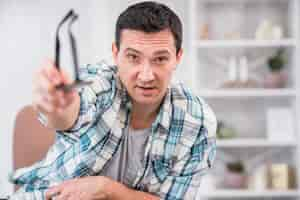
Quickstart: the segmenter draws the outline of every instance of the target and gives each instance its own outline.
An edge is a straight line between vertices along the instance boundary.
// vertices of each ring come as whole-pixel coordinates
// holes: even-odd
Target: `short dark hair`
[[[118,49],[120,48],[121,32],[124,29],[128,29],[142,31],[148,33],[153,33],[168,29],[170,30],[174,38],[175,42],[176,50],[176,54],[181,49],[182,43],[182,24],[179,18],[170,8],[163,4],[151,1],[146,1],[144,2],[138,3],[130,6],[124,11],[120,14],[117,20],[115,34],[116,45]]]

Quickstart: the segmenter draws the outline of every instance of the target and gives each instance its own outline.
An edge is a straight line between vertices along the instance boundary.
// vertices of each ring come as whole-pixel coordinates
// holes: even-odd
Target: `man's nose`
[[[146,64],[144,64],[141,68],[141,70],[138,76],[138,79],[143,82],[149,82],[153,80],[154,80],[154,78],[153,69],[152,69],[150,64],[148,63]]]

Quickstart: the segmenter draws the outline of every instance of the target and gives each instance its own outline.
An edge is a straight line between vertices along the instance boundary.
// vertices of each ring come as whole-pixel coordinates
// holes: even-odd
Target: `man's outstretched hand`
[[[57,69],[52,62],[47,62],[39,71],[34,74],[33,87],[33,105],[35,109],[39,112],[43,114],[47,117],[48,126],[57,130],[64,130],[68,128],[73,124],[77,117],[79,110],[80,100],[79,96],[76,90],[73,90],[66,92],[60,89],[57,89],[57,86],[64,84],[70,84],[71,80],[65,72],[57,70]]]

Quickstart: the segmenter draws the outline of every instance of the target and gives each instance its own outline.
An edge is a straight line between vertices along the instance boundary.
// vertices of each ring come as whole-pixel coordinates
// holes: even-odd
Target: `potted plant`
[[[217,124],[217,132],[216,130],[217,139],[231,139],[235,137],[236,137],[236,131],[232,128],[227,125],[222,121],[218,121]]]
[[[270,72],[269,72],[265,78],[264,82],[264,86],[267,88],[280,88],[284,87],[286,83],[287,77],[286,73],[282,70],[284,68],[285,62],[283,57],[284,51],[283,47],[282,49],[281,47],[276,53],[276,54],[268,59],[268,67]]]
[[[244,164],[243,165],[242,161],[238,161],[234,162],[231,162],[226,164],[226,172],[224,182],[224,186],[227,188],[234,189],[238,189],[245,188],[247,184],[247,176],[246,176]]]

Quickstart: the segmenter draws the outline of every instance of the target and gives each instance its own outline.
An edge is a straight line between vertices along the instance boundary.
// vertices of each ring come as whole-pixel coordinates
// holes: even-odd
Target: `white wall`
[[[54,36],[56,27],[58,22],[61,18],[70,8],[74,8],[80,15],[78,23],[75,26],[75,34],[78,41],[80,64],[92,63],[110,55],[111,47],[111,43],[114,38],[114,28],[115,22],[121,10],[128,6],[128,4],[137,1],[114,1],[112,4],[109,0],[103,1],[91,0],[87,1],[73,0],[66,0],[62,1],[56,0],[49,1],[33,0],[1,0],[0,5],[0,44],[1,66],[0,91],[2,95],[1,103],[0,126],[0,194],[8,194],[12,192],[12,186],[8,183],[7,178],[12,169],[12,136],[14,120],[16,113],[25,105],[31,103],[31,95],[33,74],[48,58],[53,58],[54,48]],[[169,1],[162,1],[165,2],[178,11],[180,16],[184,18],[184,11],[185,5],[183,1]],[[182,69],[180,73],[188,71],[186,69]]]
[[[24,1],[8,0],[2,0],[0,4],[0,43],[1,69],[0,90],[1,94],[0,137],[0,194],[7,194],[12,191],[12,187],[7,181],[7,177],[12,168],[12,162],[11,158],[12,152],[12,136],[14,119],[17,111],[23,106],[31,103],[32,78],[33,72],[39,68],[46,59],[53,57],[54,47],[54,34],[57,23],[69,8],[74,8],[80,15],[78,25],[76,32],[80,54],[80,63],[85,63],[96,60],[97,54],[108,54],[110,47],[109,36],[114,27],[106,20],[107,8],[107,2],[101,2],[101,5],[96,3],[96,1],[70,1],[48,1],[28,0]],[[98,31],[96,35],[92,30],[91,22],[104,28],[102,31]],[[92,37],[102,38],[105,42],[102,44],[96,42]],[[111,26],[111,29],[106,27]]]

